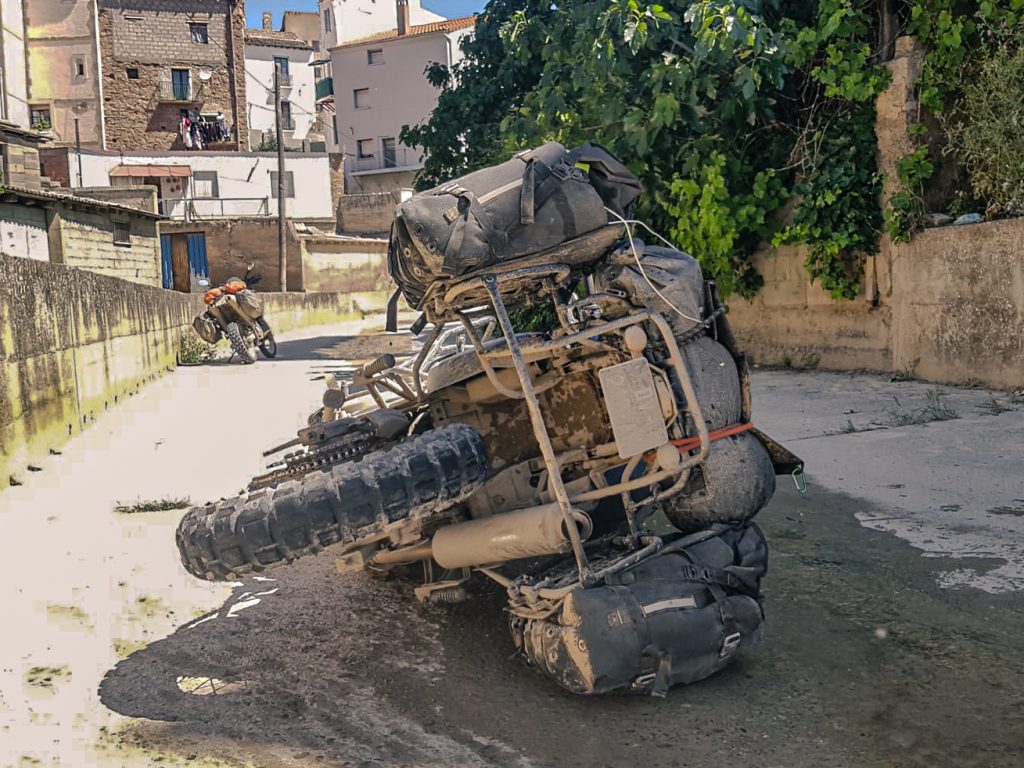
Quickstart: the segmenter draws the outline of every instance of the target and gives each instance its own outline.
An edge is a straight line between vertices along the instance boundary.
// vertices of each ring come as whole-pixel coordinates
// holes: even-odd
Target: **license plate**
[[[619,456],[624,459],[652,450],[668,442],[668,435],[650,367],[645,359],[639,358],[631,361],[604,368],[599,373],[605,404],[608,411]]]

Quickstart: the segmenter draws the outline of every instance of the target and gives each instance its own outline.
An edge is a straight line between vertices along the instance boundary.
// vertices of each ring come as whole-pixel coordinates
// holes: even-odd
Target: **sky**
[[[280,28],[283,11],[287,10],[316,12],[318,8],[318,0],[247,0],[246,5],[247,26],[255,28],[262,27],[262,15],[265,10],[273,13],[273,26],[276,30]],[[469,15],[483,9],[486,0],[420,0],[423,7],[448,18],[454,18]]]

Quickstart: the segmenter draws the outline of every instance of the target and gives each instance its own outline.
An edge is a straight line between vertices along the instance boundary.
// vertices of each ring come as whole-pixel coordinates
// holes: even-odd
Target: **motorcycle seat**
[[[471,347],[460,352],[438,358],[430,362],[424,375],[424,391],[430,393],[460,383],[476,376],[484,371],[474,348]],[[503,337],[485,341],[483,346],[486,351],[492,351],[507,348],[507,341]],[[519,342],[544,339],[547,335],[540,333],[521,333],[516,335]],[[523,354],[527,361],[545,356],[545,353]],[[499,361],[494,367],[501,368],[511,365],[511,357],[505,362]]]

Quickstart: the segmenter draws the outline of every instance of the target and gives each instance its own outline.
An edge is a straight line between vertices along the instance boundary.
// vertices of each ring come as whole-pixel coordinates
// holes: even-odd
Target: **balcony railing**
[[[354,160],[352,170],[357,171],[383,170],[418,165],[420,161],[420,154],[405,147],[398,147],[393,151],[379,151],[372,157],[361,157]]]
[[[292,77],[290,73],[284,73],[278,72],[277,76],[281,89],[292,88]]]
[[[161,102],[198,103],[203,101],[203,82],[176,83],[165,81],[160,83],[158,91],[158,100]]]
[[[293,117],[282,117],[281,122],[281,127],[282,131],[290,132],[294,132],[296,128],[295,121]]]
[[[163,199],[159,201],[159,211],[162,215],[172,218],[193,221],[205,219],[250,216],[261,216],[269,214],[269,198],[204,198],[182,199]]]
[[[334,94],[332,77],[328,77],[317,81],[315,87],[315,100],[319,101],[333,95]]]

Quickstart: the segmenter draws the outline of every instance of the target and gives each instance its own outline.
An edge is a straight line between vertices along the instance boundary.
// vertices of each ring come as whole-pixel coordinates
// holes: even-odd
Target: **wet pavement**
[[[393,766],[717,766],[731,763],[769,768],[911,766],[1017,767],[1024,764],[1024,512],[1024,407],[1006,394],[840,374],[755,371],[755,423],[808,460],[811,489],[801,496],[787,477],[759,519],[771,545],[765,641],[721,675],[670,693],[667,699],[572,697],[513,657],[499,590],[481,582],[468,603],[452,606],[418,605],[405,581],[336,574],[331,556],[316,557],[231,587],[188,578],[178,563],[172,533],[180,512],[116,514],[114,501],[186,495],[198,500],[234,492],[258,467],[260,449],[289,434],[318,398],[331,350],[351,328],[306,335],[320,341],[295,345],[295,359],[269,364],[180,369],[109,414],[21,487],[0,491],[0,518],[9,544],[1,572],[9,631],[0,642],[0,764],[120,765]],[[205,449],[205,435],[230,423],[236,446],[227,460]],[[259,407],[270,391],[275,408]]]

